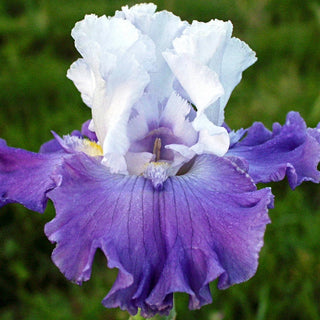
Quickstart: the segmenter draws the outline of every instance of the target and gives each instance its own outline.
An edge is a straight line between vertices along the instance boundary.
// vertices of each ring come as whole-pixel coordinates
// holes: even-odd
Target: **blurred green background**
[[[62,135],[80,127],[82,123],[90,117],[89,109],[82,103],[79,93],[65,75],[69,66],[78,56],[69,33],[77,20],[81,20],[86,13],[113,15],[115,10],[126,4],[131,5],[140,1],[84,0],[0,0],[0,137],[6,139],[9,145],[37,151],[41,144],[51,138],[50,129]],[[263,121],[269,128],[274,121],[284,122],[286,113],[291,110],[299,111],[310,126],[315,126],[320,120],[320,2],[295,0],[240,0],[236,1],[218,0],[164,0],[155,2],[159,10],[167,9],[189,21],[196,20],[208,21],[213,18],[233,21],[234,35],[245,41],[257,52],[258,62],[245,72],[242,82],[235,90],[226,109],[226,120],[233,129],[250,126],[253,121]],[[259,268],[255,276],[247,282],[224,291],[216,290],[216,282],[212,284],[213,304],[196,311],[188,311],[187,306],[187,297],[181,293],[176,296],[178,320],[262,319],[320,319],[320,186],[305,183],[292,193],[285,181],[271,186],[276,197],[275,208],[269,212],[273,223],[267,227],[264,246],[261,252]],[[106,263],[101,254],[97,254],[94,265],[92,279],[81,287],[68,283],[49,259],[53,247],[43,234],[43,225],[55,215],[51,203],[44,215],[31,212],[18,205],[10,205],[1,209],[0,220],[0,320],[17,319],[40,320],[99,319],[117,320],[129,318],[126,312],[105,309],[100,302],[110,288],[117,272],[106,269]]]

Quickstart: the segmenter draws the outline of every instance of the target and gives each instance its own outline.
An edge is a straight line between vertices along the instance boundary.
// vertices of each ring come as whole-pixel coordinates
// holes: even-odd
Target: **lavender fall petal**
[[[286,122],[282,127],[279,123],[274,123],[272,132],[268,130],[260,123],[256,123],[249,129],[245,138],[229,149],[227,156],[236,156],[245,159],[249,164],[249,168],[248,173],[253,179],[255,183],[261,182],[266,183],[272,181],[279,181],[283,179],[287,176],[291,188],[293,189],[299,185],[304,181],[311,181],[317,183],[320,181],[320,172],[316,169],[320,160],[320,155],[319,132],[315,129],[308,129],[302,117],[296,112],[291,112],[287,115]]]
[[[57,243],[51,258],[68,279],[80,284],[90,278],[92,263],[96,251],[99,247],[107,258],[109,268],[119,268],[119,273],[115,283],[103,302],[106,307],[119,307],[135,314],[140,307],[144,317],[150,317],[157,313],[167,314],[172,306],[172,293],[179,291],[188,293],[190,297],[189,308],[194,309],[212,301],[208,283],[219,277],[219,288],[226,288],[233,284],[242,282],[252,277],[256,270],[258,262],[258,255],[263,243],[263,237],[266,225],[269,221],[267,211],[272,205],[273,197],[269,188],[257,190],[251,179],[229,160],[213,156],[198,156],[190,172],[182,176],[169,177],[160,192],[154,189],[150,181],[140,176],[129,176],[110,174],[108,169],[95,160],[82,154],[78,154],[64,162],[60,169],[62,180],[60,185],[49,193],[57,212],[56,217],[46,225],[45,231],[50,241]]]
[[[57,183],[53,177],[53,173],[63,160],[63,158],[59,153],[43,154],[39,154],[20,149],[9,147],[6,144],[4,140],[0,139],[0,207],[9,203],[19,203],[31,210],[37,211],[42,213],[45,209],[47,201],[47,192],[56,187]]]

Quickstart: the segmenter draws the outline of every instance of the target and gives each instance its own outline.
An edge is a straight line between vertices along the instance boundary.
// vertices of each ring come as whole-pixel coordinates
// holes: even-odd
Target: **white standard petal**
[[[182,88],[179,92],[190,99],[202,113],[204,110],[208,119],[216,125],[221,126],[224,121],[224,109],[233,89],[240,82],[242,73],[245,69],[255,62],[255,53],[243,42],[235,38],[231,38],[232,30],[232,25],[230,21],[212,20],[206,23],[195,21],[188,27],[184,29],[182,35],[174,40],[172,50],[167,50],[164,54],[169,66],[179,82]],[[197,87],[190,84],[191,80],[191,74],[188,70],[197,68],[190,68],[191,61],[193,66],[197,66],[198,71],[203,73],[206,68],[215,74],[217,79],[223,89],[223,93],[218,96],[213,96],[216,91],[208,90],[211,94],[203,94]],[[193,74],[192,79],[199,80]],[[185,68],[187,73],[182,73]],[[203,92],[205,87],[201,86]],[[209,74],[208,70],[204,73]],[[179,87],[176,83],[175,88]],[[212,97],[216,97],[215,101]]]
[[[119,56],[128,50],[139,38],[139,31],[128,21],[115,18],[109,18],[105,16],[98,17],[92,14],[93,15],[86,15],[82,21],[77,22],[71,34],[75,41],[75,46],[82,56],[90,66],[91,68],[95,69],[94,67],[100,67],[101,62],[103,62],[105,53],[113,54]]]
[[[87,63],[83,59],[79,59],[73,63],[70,67],[67,73],[67,77],[74,82],[75,85],[81,94],[81,98],[86,105],[91,108],[92,106],[92,101],[95,88],[95,77],[91,69]]]
[[[132,110],[133,105],[139,100],[150,80],[149,72],[153,71],[155,56],[155,50],[153,42],[148,37],[144,35],[129,21],[117,18],[98,17],[94,15],[89,15],[82,21],[78,22],[72,32],[76,46],[84,59],[72,68],[68,75],[74,82],[83,95],[85,102],[91,106],[94,129],[103,148],[105,158],[104,163],[114,172],[127,172],[124,156],[129,149],[129,140],[127,136],[127,126]],[[85,77],[89,75],[93,78],[87,87]],[[81,71],[84,71],[81,78]]]
[[[129,8],[128,6],[123,6],[121,11],[117,11],[115,15],[115,17],[117,17],[128,20],[137,27],[141,31],[149,29],[149,27],[152,17],[153,16],[155,12],[157,7],[155,4],[151,3],[143,3],[141,4],[137,4]]]
[[[105,155],[107,155],[105,163],[115,172],[124,170],[119,160],[119,168],[117,162],[108,154],[119,154],[124,155],[127,151],[129,147],[129,140],[127,136],[127,127],[132,107],[142,95],[145,88],[149,81],[149,74],[132,58],[128,57],[120,64],[118,64],[113,73],[109,75],[108,82],[101,83],[100,91],[96,90],[94,105],[92,112],[95,130],[98,137],[99,141],[103,141],[103,150]]]
[[[221,75],[220,79],[225,89],[225,94],[221,98],[221,106],[224,108],[232,92],[235,87],[241,80],[242,76],[242,72],[254,63],[257,59],[254,51],[244,42],[236,38],[232,38],[228,43],[225,50],[222,63]]]
[[[222,125],[224,121],[224,109],[228,101],[233,90],[238,84],[241,80],[242,76],[242,72],[254,63],[257,59],[255,53],[247,44],[240,40],[236,38],[231,38],[227,43],[224,53],[222,62],[221,67],[220,76],[220,80],[224,88],[225,92],[216,102],[205,110],[207,117],[214,123],[218,125]],[[214,65],[214,60],[209,63]]]
[[[181,35],[183,31],[189,24],[185,21],[181,21],[181,19],[170,12],[166,11],[155,12],[156,6],[153,4],[150,3],[146,4],[137,4],[130,8],[128,6],[122,7],[122,11],[117,11],[116,17],[129,20],[134,25],[145,35],[149,37],[154,43],[156,50],[156,63],[154,64],[155,70],[150,74],[151,78],[150,83],[147,90],[160,99],[162,99],[169,96],[172,89],[172,84],[174,77],[169,67],[162,56],[162,52],[169,48],[172,48],[172,41]]]
[[[163,55],[174,74],[180,83],[200,112],[204,111],[207,107],[215,102],[224,92],[224,90],[219,80],[217,73],[193,59],[187,55],[178,55],[171,52],[167,51],[163,53]]]
[[[224,49],[226,41],[231,37],[232,29],[232,25],[230,21],[226,22],[219,20],[212,20],[205,23],[203,22],[193,21],[191,25],[183,31],[183,35],[173,41],[173,48],[178,55],[188,55],[203,65],[208,65],[211,60],[213,59],[218,62],[217,66],[218,68],[211,68],[218,73],[219,73],[219,66],[222,60],[222,56],[221,53]]]
[[[185,21],[181,21],[181,19],[168,11],[162,11],[154,14],[151,21],[150,26],[146,33],[152,40],[154,42],[156,49],[156,56],[157,60],[156,67],[156,72],[152,73],[150,84],[148,87],[148,91],[161,98],[169,96],[172,90],[172,84],[174,80],[174,75],[162,55],[163,52],[169,48],[172,48],[172,41],[176,38],[180,36],[183,31],[189,24]]]
[[[224,90],[219,78],[220,67],[222,63],[223,52],[227,39],[231,37],[232,25],[230,22],[225,22],[217,20],[212,20],[206,23],[193,21],[192,25],[185,28],[181,36],[173,40],[173,49],[165,51],[163,54],[173,73],[186,93],[197,108],[201,112],[218,100],[218,98],[224,94]],[[215,68],[209,67],[209,62],[213,60],[217,61]]]

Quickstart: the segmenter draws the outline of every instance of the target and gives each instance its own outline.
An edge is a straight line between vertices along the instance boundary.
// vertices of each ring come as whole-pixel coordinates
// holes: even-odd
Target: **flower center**
[[[179,144],[183,143],[182,139],[181,139],[173,134],[172,129],[163,126],[156,128],[150,128],[147,134],[139,139],[132,141],[130,147],[129,152],[148,152],[152,153],[155,157],[154,156],[155,161],[163,160],[172,161],[174,156],[171,150],[165,148],[166,145],[175,144]]]
[[[169,176],[170,164],[169,162],[165,160],[161,160],[161,147],[162,145],[161,138],[157,137],[154,141],[153,148],[153,153],[154,161],[149,162],[146,167],[146,168],[143,173],[143,176],[151,181],[153,185],[156,190],[161,190],[163,186],[163,183],[167,180]]]
[[[169,176],[168,171],[170,167],[170,165],[167,161],[163,160],[161,162],[161,148],[162,144],[161,139],[162,138],[156,137],[154,141],[153,151],[154,161],[151,162],[147,164],[146,168],[143,174],[144,177],[151,180],[155,189],[158,190],[162,189],[163,184]]]

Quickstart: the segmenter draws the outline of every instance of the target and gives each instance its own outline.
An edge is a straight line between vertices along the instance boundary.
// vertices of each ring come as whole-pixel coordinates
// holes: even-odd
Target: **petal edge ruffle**
[[[47,202],[47,192],[51,190],[57,186],[58,180],[54,179],[53,174],[57,167],[61,164],[63,157],[58,153],[39,154],[20,149],[9,147],[6,145],[5,141],[0,139],[0,207],[9,203],[19,203],[31,210],[43,213]]]
[[[269,188],[257,190],[250,177],[233,163],[227,159],[211,156],[197,156],[194,166],[186,175],[169,177],[161,191],[155,190],[150,182],[142,177],[110,174],[108,169],[95,160],[82,154],[77,154],[64,162],[60,169],[62,180],[60,185],[49,193],[49,197],[55,204],[57,216],[46,225],[45,231],[50,241],[58,243],[52,255],[53,260],[68,279],[80,283],[89,279],[91,271],[91,266],[96,249],[100,248],[107,258],[109,268],[119,268],[117,280],[103,302],[106,307],[119,307],[135,314],[140,307],[143,317],[150,317],[157,313],[167,314],[172,306],[172,292],[182,291],[190,295],[189,307],[193,309],[212,302],[208,283],[219,277],[218,287],[222,289],[250,278],[256,272],[258,255],[262,245],[265,228],[269,220],[267,213],[273,198]]]
[[[264,127],[262,123],[254,123],[252,127],[248,129],[247,134],[244,139],[232,146],[228,151],[227,156],[232,156],[239,157],[246,160],[249,165],[248,173],[256,183],[262,182],[264,183],[283,180],[287,176],[290,187],[294,189],[304,181],[311,181],[317,183],[320,181],[320,172],[316,169],[320,160],[320,135],[317,129],[309,129],[300,115],[296,112],[291,112],[287,114],[286,123],[282,126],[276,122],[273,126],[273,131],[271,132]]]

